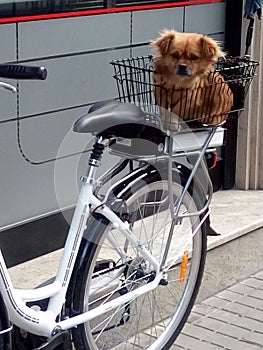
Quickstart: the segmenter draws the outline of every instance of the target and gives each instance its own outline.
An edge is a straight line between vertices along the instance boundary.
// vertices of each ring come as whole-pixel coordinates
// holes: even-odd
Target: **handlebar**
[[[0,77],[4,78],[15,79],[30,79],[45,80],[47,76],[47,72],[46,68],[42,67],[28,66],[24,65],[6,64],[0,64]]]

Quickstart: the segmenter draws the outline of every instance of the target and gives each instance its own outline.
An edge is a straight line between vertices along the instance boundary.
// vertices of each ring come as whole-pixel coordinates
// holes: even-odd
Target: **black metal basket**
[[[143,57],[135,57],[110,61],[114,69],[114,75],[117,85],[119,100],[122,102],[134,103],[142,108],[149,114],[154,114],[160,117],[163,123],[164,129],[177,130],[179,121],[194,123],[193,121],[203,124],[214,125],[219,124],[226,120],[230,112],[238,112],[244,109],[244,103],[250,84],[256,73],[258,62],[253,61],[248,58],[234,57],[228,57],[219,61],[215,66],[215,71],[209,73],[207,77],[208,84],[194,89],[181,89],[167,88],[167,84],[154,84],[153,80],[154,68],[153,56],[145,56]]]

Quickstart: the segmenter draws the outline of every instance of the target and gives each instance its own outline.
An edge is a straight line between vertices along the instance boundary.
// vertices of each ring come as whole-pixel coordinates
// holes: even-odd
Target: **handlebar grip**
[[[0,77],[4,78],[17,79],[30,79],[45,80],[47,76],[47,72],[46,68],[42,67],[28,66],[22,65],[4,64],[0,64]]]

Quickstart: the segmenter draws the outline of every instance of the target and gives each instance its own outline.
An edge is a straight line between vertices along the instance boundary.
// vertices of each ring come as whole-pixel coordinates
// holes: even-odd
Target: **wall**
[[[262,170],[263,164],[263,123],[262,118],[263,104],[262,106],[263,94],[262,88],[263,82],[263,75],[262,64],[260,64],[256,77],[253,82],[248,96],[246,110],[242,114],[239,120],[238,137],[237,162],[236,173],[236,184],[239,189],[250,190],[263,189],[263,174]],[[262,22],[255,18],[255,24],[252,44],[250,52],[252,59],[262,63],[263,55],[263,29]],[[243,29],[242,42],[245,43],[246,32],[249,21],[245,19],[243,21]],[[244,52],[244,47],[241,51]]]

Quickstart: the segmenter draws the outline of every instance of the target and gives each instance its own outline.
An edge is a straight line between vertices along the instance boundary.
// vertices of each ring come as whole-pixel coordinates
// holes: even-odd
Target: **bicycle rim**
[[[186,321],[192,307],[198,291],[203,271],[206,246],[206,235],[202,233],[202,225],[198,226],[200,221],[198,216],[184,218],[174,226],[173,234],[168,256],[167,263],[170,267],[165,278],[157,288],[115,309],[108,312],[79,327],[75,332],[76,349],[113,350],[149,349],[154,350],[167,349],[172,345]],[[103,228],[99,244],[94,244],[93,254],[89,268],[81,283],[82,293],[82,299],[80,307],[82,311],[86,311],[104,303],[147,283],[155,276],[152,266],[139,254],[138,249],[130,244],[117,229],[109,225]],[[161,261],[172,222],[169,204],[168,183],[164,180],[143,184],[125,199],[126,203],[120,216],[126,217],[138,239],[153,255],[157,260]],[[191,195],[187,193],[180,209],[181,213],[197,212],[196,206]],[[109,269],[94,273],[97,263],[104,260],[112,262]],[[178,183],[173,183],[173,198],[174,204],[182,192],[182,187]],[[113,246],[113,240],[126,257],[126,263]],[[111,275],[118,273],[118,278],[110,279]]]

